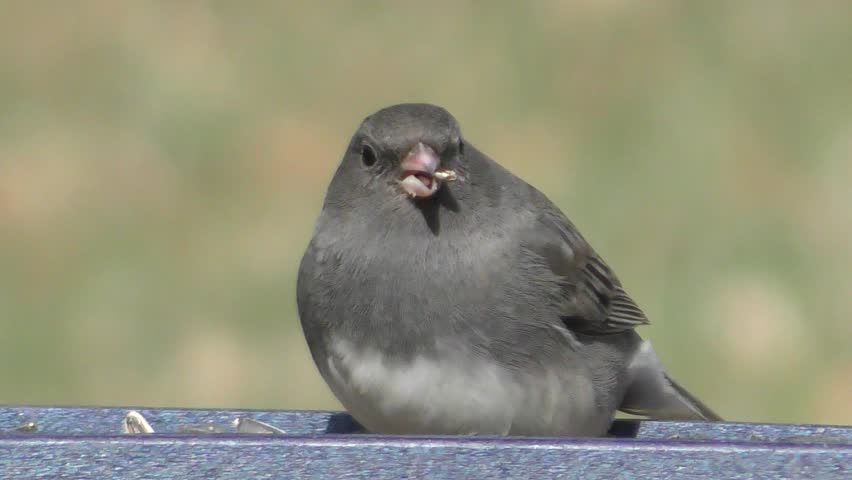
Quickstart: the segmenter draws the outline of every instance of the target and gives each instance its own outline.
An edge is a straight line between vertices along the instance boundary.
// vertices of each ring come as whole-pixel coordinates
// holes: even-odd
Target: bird
[[[300,323],[314,363],[335,397],[369,433],[402,435],[605,436],[617,411],[658,419],[717,422],[720,417],[667,374],[649,342],[641,338],[635,328],[650,323],[614,273],[569,220],[543,193],[510,172],[464,138],[457,120],[445,108],[422,102],[388,106],[366,117],[355,131],[331,180],[310,241],[299,266],[296,293]]]

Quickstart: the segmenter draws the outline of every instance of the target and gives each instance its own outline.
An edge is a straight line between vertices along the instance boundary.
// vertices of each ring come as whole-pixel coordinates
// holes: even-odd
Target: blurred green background
[[[297,264],[308,241],[326,187],[352,132],[364,116],[393,102],[426,101],[443,105],[457,116],[469,141],[548,194],[575,222],[617,272],[654,324],[642,329],[674,376],[727,418],[757,421],[852,423],[852,55],[852,3],[776,1],[650,2],[621,0],[546,2],[234,2],[104,1],[1,3],[0,8],[0,403],[287,408],[340,408],[314,369],[298,326],[294,292]]]

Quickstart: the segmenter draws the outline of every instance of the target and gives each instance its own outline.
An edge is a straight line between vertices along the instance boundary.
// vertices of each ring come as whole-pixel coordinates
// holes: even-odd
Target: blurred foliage
[[[637,0],[508,2],[124,2],[120,1],[0,3],[0,403],[113,404],[279,408],[339,408],[312,365],[299,329],[293,294],[296,270],[328,182],[351,133],[365,115],[392,102],[427,101],[443,105],[458,117],[468,140],[544,191],[564,209],[614,268],[654,323],[640,331],[652,340],[671,373],[726,417],[740,420],[852,423],[852,56],[852,3],[827,1],[642,2]]]

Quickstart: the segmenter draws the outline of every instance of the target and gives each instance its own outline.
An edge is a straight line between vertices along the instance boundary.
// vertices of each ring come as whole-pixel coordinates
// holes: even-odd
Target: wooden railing
[[[597,439],[579,438],[405,437],[364,434],[354,420],[345,413],[297,411],[242,411],[181,409],[53,407],[0,407],[0,478],[198,479],[221,478],[364,478],[370,480],[420,478],[454,479],[467,478],[496,479],[510,478],[643,479],[757,479],[810,478],[825,480],[852,480],[852,427],[832,426],[734,423],[689,423],[623,420],[614,422],[610,437]],[[127,434],[121,432],[127,413],[136,409],[154,430],[154,434]],[[254,434],[237,432],[236,419],[246,419],[273,426],[283,433]]]

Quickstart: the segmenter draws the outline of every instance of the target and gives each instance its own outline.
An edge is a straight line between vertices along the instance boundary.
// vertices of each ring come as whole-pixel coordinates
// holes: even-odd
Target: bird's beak
[[[454,171],[446,169],[440,169],[440,159],[433,149],[419,141],[401,160],[400,167],[402,172],[401,185],[404,191],[413,198],[425,198],[430,197],[436,193],[442,182],[448,182],[457,179]]]

